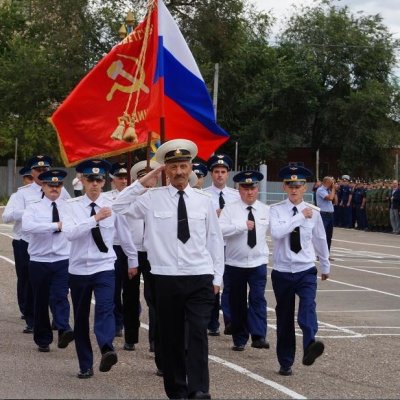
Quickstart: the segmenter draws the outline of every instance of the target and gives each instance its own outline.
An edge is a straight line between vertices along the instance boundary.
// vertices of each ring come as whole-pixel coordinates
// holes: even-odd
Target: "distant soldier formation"
[[[366,230],[399,233],[400,192],[397,181],[368,184],[353,181],[346,174],[337,182],[329,176],[315,187],[317,207],[304,201],[307,180],[313,174],[306,168],[293,164],[283,167],[279,173],[287,200],[268,206],[258,200],[259,183],[265,178],[259,171],[243,170],[232,177],[238,189],[225,186],[233,163],[226,154],[215,154],[205,162],[196,159],[197,145],[189,140],[175,139],[162,144],[155,153],[155,162],[140,161],[130,168],[122,162],[112,164],[100,159],[86,160],[77,165],[73,199],[64,188],[66,172],[52,168],[52,158],[46,155],[35,155],[20,172],[25,184],[11,196],[3,214],[3,222],[13,224],[13,247],[17,279],[17,304],[25,324],[24,333],[31,334],[40,353],[52,353],[53,333],[57,333],[57,348],[64,349],[74,341],[79,369],[76,376],[81,380],[94,377],[94,359],[99,358],[99,372],[109,372],[118,362],[118,351],[114,343],[115,337],[124,337],[123,351],[134,351],[139,339],[140,322],[143,306],[140,301],[141,276],[144,282],[143,293],[148,309],[149,332],[148,341],[149,351],[155,354],[155,374],[163,378],[167,398],[209,399],[208,336],[231,335],[233,351],[244,352],[248,343],[255,349],[269,349],[266,293],[269,250],[266,239],[269,235],[273,243],[272,287],[276,299],[277,355],[280,375],[291,376],[296,351],[295,324],[295,296],[301,299],[297,320],[303,334],[303,364],[309,366],[324,353],[324,343],[316,338],[318,327],[316,311],[317,266],[323,281],[330,277],[330,252],[333,226]],[[108,175],[111,179],[112,191],[102,192]],[[204,178],[209,173],[212,179],[211,187],[203,188]],[[90,337],[92,329],[95,335],[97,352],[93,349]],[[225,329],[220,329],[220,309]]]

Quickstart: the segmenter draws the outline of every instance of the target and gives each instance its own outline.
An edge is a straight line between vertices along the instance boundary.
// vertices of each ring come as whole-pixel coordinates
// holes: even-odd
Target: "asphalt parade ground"
[[[231,336],[209,337],[210,392],[213,398],[232,399],[400,399],[400,235],[335,228],[331,253],[333,258],[330,279],[324,282],[318,281],[317,305],[319,324],[318,337],[325,342],[325,353],[310,368],[302,365],[301,331],[297,330],[297,353],[292,376],[286,377],[277,374],[279,367],[276,357],[275,302],[269,277],[272,265],[268,266],[267,298],[268,304],[268,340],[272,347],[268,350],[251,348],[249,344],[244,352],[233,352]],[[135,351],[123,351],[123,338],[116,338],[114,343],[120,360],[107,374],[98,371],[100,354],[93,335],[92,340],[95,355],[94,378],[81,381],[75,376],[79,368],[73,343],[66,349],[59,349],[53,342],[50,353],[39,353],[31,335],[22,333],[25,323],[21,320],[16,301],[16,281],[11,242],[11,225],[0,224],[0,398],[119,399],[157,399],[166,398],[161,377],[156,376],[153,353],[149,353],[147,307],[142,300],[140,339]]]

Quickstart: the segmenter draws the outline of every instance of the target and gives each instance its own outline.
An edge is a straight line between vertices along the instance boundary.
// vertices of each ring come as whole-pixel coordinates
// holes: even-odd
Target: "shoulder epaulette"
[[[320,208],[310,203],[306,203],[308,207],[309,207],[319,212],[320,212]]]
[[[164,190],[168,187],[166,186],[160,186],[158,187],[148,188],[148,191],[151,191]]]
[[[80,200],[83,196],[77,196],[79,197],[70,198],[65,201],[68,203],[70,203],[75,202]]]
[[[272,207],[282,204],[286,202],[286,200],[283,200],[277,203],[270,204],[269,206]]]
[[[194,188],[192,188],[192,190],[199,194],[201,194],[210,198],[213,196],[211,194],[207,192],[202,189]]]
[[[33,204],[41,202],[42,199],[36,199],[31,202],[29,203],[32,204]]]
[[[19,190],[27,188],[31,186],[32,184],[33,183],[29,183],[23,186],[17,188],[19,189],[16,190]]]

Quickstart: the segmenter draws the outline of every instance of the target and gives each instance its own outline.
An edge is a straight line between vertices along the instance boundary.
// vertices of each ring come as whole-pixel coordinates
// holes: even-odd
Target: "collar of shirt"
[[[245,211],[248,212],[247,207],[251,206],[253,210],[257,210],[259,207],[256,200],[253,204],[248,204],[244,202],[241,199],[240,201]]]
[[[101,193],[98,198],[94,201],[93,201],[85,194],[82,199],[82,201],[85,207],[89,207],[92,202],[94,202],[98,208],[101,208],[105,206],[109,206],[110,205],[106,202],[104,196],[103,198],[103,193]]]
[[[226,187],[225,185],[224,188],[220,189],[215,186],[213,182],[210,187],[212,191],[213,191],[219,195],[221,191],[222,192],[224,196],[225,195],[225,191]]]
[[[172,185],[168,185],[168,190],[172,198],[173,197],[178,197],[177,194],[179,190],[173,186]],[[184,190],[183,190],[186,196],[189,197],[192,195],[193,191],[193,190],[189,184],[188,184]]]
[[[299,214],[305,207],[306,209],[306,205],[303,199],[299,204],[296,205],[293,203],[288,199],[287,200],[287,204],[288,212],[293,213],[293,207],[296,207]]]
[[[48,197],[44,196],[42,200],[42,202],[48,206],[48,207],[52,207],[53,200],[50,200]],[[60,203],[60,197],[53,201],[55,202],[58,207]]]
[[[31,185],[31,188],[36,191],[39,192],[42,190],[42,186],[37,184],[34,180]]]

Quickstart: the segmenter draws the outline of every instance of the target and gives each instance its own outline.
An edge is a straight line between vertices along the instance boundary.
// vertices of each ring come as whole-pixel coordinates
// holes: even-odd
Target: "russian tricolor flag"
[[[184,138],[194,141],[199,149],[199,157],[207,160],[211,154],[229,138],[228,134],[216,124],[213,105],[207,88],[192,54],[177,25],[162,0],[158,0],[158,45],[156,69],[154,79],[155,93],[162,93],[162,104],[158,104],[160,115],[165,117],[165,140]]]
[[[178,138],[189,139],[197,144],[199,151],[198,156],[205,160],[229,138],[228,134],[216,124],[212,102],[206,86],[194,59],[177,25],[162,0],[152,0],[146,18],[122,41],[115,46],[77,85],[49,119],[57,132],[62,158],[67,166],[72,166],[83,160],[94,157],[106,157],[123,153],[147,146],[150,134],[153,142],[161,139],[165,141]],[[128,129],[132,140],[128,141]]]

